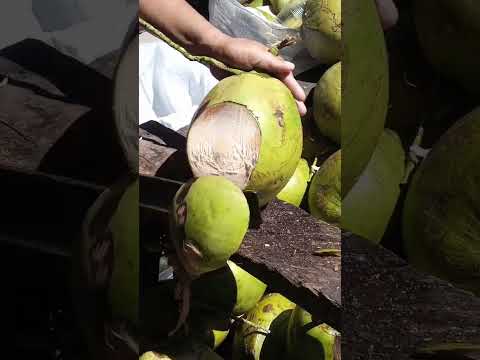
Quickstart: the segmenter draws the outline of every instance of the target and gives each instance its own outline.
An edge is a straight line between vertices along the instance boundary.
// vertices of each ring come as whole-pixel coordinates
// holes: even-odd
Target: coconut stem
[[[272,332],[268,329],[263,328],[252,322],[244,318],[243,315],[241,315],[233,318],[236,319],[233,321],[239,321],[244,323],[254,328],[255,328],[255,330],[264,334],[265,335],[267,335],[271,333]]]
[[[421,148],[421,144],[423,137],[424,130],[421,125],[418,130],[417,134],[412,144],[409,149],[409,154],[407,162],[405,169],[405,175],[402,184],[408,183],[409,178],[416,166],[420,162],[419,157],[424,158],[428,155],[429,149]]]
[[[186,58],[191,61],[194,61],[202,63],[206,65],[212,65],[218,68],[229,72],[236,75],[245,73],[246,71],[241,70],[229,67],[223,63],[215,59],[205,56],[196,56],[191,54],[184,48],[177,44],[167,36],[152,25],[140,17],[139,20],[140,24],[143,25],[148,32],[157,37],[182,54]]]

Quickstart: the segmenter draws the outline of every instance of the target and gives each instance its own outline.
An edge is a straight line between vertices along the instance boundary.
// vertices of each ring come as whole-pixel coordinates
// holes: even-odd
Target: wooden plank
[[[401,259],[383,247],[370,245],[367,241],[353,235],[344,235],[342,239],[342,269],[343,305],[342,320],[344,324],[342,334],[344,359],[409,359],[419,346],[449,342],[463,342],[480,344],[480,299],[467,292],[458,289],[446,282],[418,272]]]
[[[340,249],[341,238],[340,230],[336,227],[315,219],[303,210],[275,199],[262,211],[262,223],[258,229],[250,229],[238,253],[233,257],[241,266],[269,285],[269,291],[278,291],[307,310],[320,320],[327,323],[336,328],[340,328],[341,308],[341,258],[337,256],[320,257],[313,254],[318,249]]]

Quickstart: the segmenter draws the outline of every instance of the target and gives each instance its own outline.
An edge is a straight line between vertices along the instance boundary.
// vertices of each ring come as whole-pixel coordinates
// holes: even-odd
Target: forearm
[[[185,48],[194,55],[205,55],[215,57],[218,50],[223,42],[227,41],[228,36],[223,33],[212,25],[184,0],[139,0],[139,7],[140,16],[160,30],[177,43]]]

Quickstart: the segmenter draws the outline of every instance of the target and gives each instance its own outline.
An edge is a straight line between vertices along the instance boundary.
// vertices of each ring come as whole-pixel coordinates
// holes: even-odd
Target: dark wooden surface
[[[480,299],[441,280],[418,272],[390,251],[378,246],[373,246],[364,240],[355,236],[342,236],[342,268],[343,306],[342,319],[343,359],[411,359],[410,355],[416,351],[417,347],[448,342],[460,342],[480,344]]]

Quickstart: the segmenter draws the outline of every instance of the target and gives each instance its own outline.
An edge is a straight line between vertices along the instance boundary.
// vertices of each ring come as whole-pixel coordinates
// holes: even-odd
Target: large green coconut
[[[468,28],[469,27],[476,31],[480,31],[480,3],[476,0],[441,0],[443,6],[452,14],[455,19],[455,21],[460,23],[464,26]]]
[[[233,356],[233,360],[274,360],[280,358],[283,354],[286,347],[286,340],[288,321],[292,310],[296,305],[292,302],[280,294],[276,293],[271,293],[262,298],[248,314],[246,318],[250,323],[242,323],[236,330],[234,341]],[[269,335],[264,331],[269,330]]]
[[[327,70],[320,79],[314,91],[314,103],[313,107],[314,111],[314,118],[317,126],[321,133],[329,138],[338,144],[341,144],[341,62],[338,62]]]
[[[330,360],[339,359],[335,356],[335,352],[339,350],[339,338],[340,334],[335,330],[326,324],[320,324],[316,325],[312,323],[312,315],[297,305],[290,316],[288,327],[287,348],[288,359],[317,360],[321,359],[326,360]]]
[[[120,201],[110,224],[113,238],[113,267],[109,285],[109,293],[112,315],[117,318],[125,319],[135,324],[138,322],[138,311],[139,265],[139,183],[138,180],[129,186],[123,195]]]
[[[192,293],[193,301],[208,306],[212,309],[217,309],[233,315],[240,315],[251,310],[262,297],[266,289],[267,285],[237,265],[232,261],[228,260],[226,266],[203,275],[192,283]]]
[[[216,175],[224,176],[233,182],[242,190],[257,192],[261,207],[274,198],[286,184],[295,171],[302,152],[302,126],[300,116],[293,96],[289,90],[280,80],[254,73],[246,73],[225,78],[216,85],[206,97],[195,115],[187,136],[187,152],[189,163],[195,176]]]
[[[383,130],[387,113],[389,80],[387,56],[383,31],[376,8],[375,0],[347,0],[342,3],[343,21],[342,93],[342,131],[341,142],[343,155],[342,172],[342,198],[346,195],[357,180],[368,163]]]
[[[307,188],[310,175],[310,169],[306,160],[302,159],[299,162],[299,163],[295,172],[287,184],[277,196],[277,198],[283,201],[291,204],[298,207],[301,203],[305,194]]]
[[[370,161],[357,182],[342,201],[342,210],[341,225],[342,229],[347,230],[363,237],[375,243],[379,243],[383,236],[396,205],[400,192],[400,186],[405,174],[405,155],[400,138],[394,131],[386,129],[383,133]]]
[[[337,225],[340,223],[341,213],[341,176],[342,150],[339,150],[333,154],[323,163],[315,174],[310,185],[308,197],[308,202],[310,213],[315,217],[321,220]]]
[[[480,155],[480,107],[460,120],[441,137],[421,164],[414,176],[407,194],[403,216],[403,232],[406,254],[411,263],[422,270],[448,280],[464,288],[480,294],[480,171],[479,163]]]
[[[434,0],[414,1],[414,10],[415,20],[419,42],[427,59],[437,72],[454,81],[472,93],[477,95],[480,94],[479,88],[480,76],[480,42],[478,41],[480,37],[480,30],[475,30],[464,25],[457,20],[450,10],[442,2]]]
[[[302,29],[302,35],[305,45],[312,57],[317,59],[326,64],[332,64],[340,60],[342,49],[342,0],[307,0],[304,10]]]
[[[248,228],[250,215],[248,203],[242,191],[232,182],[222,176],[204,176],[182,186],[178,191],[173,201],[172,224],[173,240],[177,255],[186,272],[195,277],[207,272],[215,270],[224,266],[231,255],[239,249]]]

